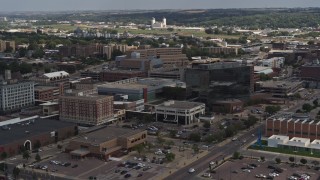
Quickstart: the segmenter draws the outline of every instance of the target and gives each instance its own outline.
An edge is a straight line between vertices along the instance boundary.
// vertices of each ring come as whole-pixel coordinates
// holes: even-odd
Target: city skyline
[[[8,1],[1,0],[0,12],[27,11],[57,11],[80,10],[114,10],[137,9],[206,9],[229,8],[277,8],[275,7],[284,8],[309,7],[320,7],[320,2],[316,0],[307,0],[303,1],[299,0],[270,0],[266,1],[258,0],[244,0],[240,1],[236,0],[227,0],[223,1],[219,0],[203,0],[199,1],[191,0],[177,0],[173,1],[167,0],[158,1],[152,0],[133,0],[129,2],[126,0],[120,0],[116,1],[110,0],[93,0],[89,1],[79,0],[62,0],[48,1],[30,0],[22,2],[18,0],[14,0]]]

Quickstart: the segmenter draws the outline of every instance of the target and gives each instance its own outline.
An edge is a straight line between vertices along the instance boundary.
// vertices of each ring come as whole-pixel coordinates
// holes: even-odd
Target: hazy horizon
[[[225,9],[230,8],[293,8],[316,7],[320,7],[320,0],[249,0],[180,0],[53,0],[49,1],[43,0],[9,0],[0,0],[0,12],[33,11],[66,11],[89,10],[137,10],[141,9],[146,10],[173,9],[217,9],[221,8]]]

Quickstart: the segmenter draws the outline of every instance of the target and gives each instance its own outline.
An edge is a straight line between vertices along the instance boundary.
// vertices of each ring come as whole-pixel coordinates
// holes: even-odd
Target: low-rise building
[[[217,101],[212,104],[212,108],[213,112],[220,113],[237,113],[242,111],[243,109],[243,104],[244,104],[241,100],[235,99],[231,99],[227,100],[223,100]]]
[[[107,159],[111,156],[115,156],[120,155],[122,150],[128,150],[128,151],[132,150],[134,146],[141,144],[145,142],[147,137],[147,131],[143,130],[135,130],[122,128],[112,127],[105,127],[97,130],[94,130],[85,134],[78,138],[71,141],[66,149],[67,152],[70,152],[71,156],[75,158],[81,158],[85,156],[93,156],[98,158]]]
[[[8,156],[12,156],[20,153],[20,151],[23,147],[28,150],[33,150],[37,146],[44,146],[48,145],[52,143],[57,143],[57,142],[78,134],[78,127],[72,123],[63,122],[55,120],[42,119],[38,119],[38,116],[32,116],[34,117],[22,118],[15,118],[0,122],[2,129],[0,132],[1,141],[0,142],[0,153],[7,152]]]
[[[301,116],[297,117],[293,116],[289,115],[291,116],[283,117],[278,117],[274,116],[266,119],[266,136],[269,137],[273,135],[283,135],[288,136],[291,138],[295,137],[308,138],[312,140],[320,138],[320,122],[314,120],[310,120],[310,118],[306,116],[306,117]]]
[[[305,152],[310,152],[310,154],[320,154],[320,140],[318,139],[316,139],[312,141],[308,138],[302,138],[294,137],[290,139],[289,138],[288,136],[278,135],[274,135],[268,138],[268,147],[273,147],[277,148],[286,149],[294,151]]]
[[[178,124],[187,125],[194,123],[200,122],[200,118],[199,120],[200,115],[204,115],[205,113],[205,104],[203,103],[193,102],[181,101],[177,101],[169,100],[171,101],[167,101],[162,104],[155,106],[156,120],[157,121],[161,121],[161,122]]]
[[[261,92],[272,94],[273,97],[277,97],[281,98],[294,95],[299,89],[303,87],[303,82],[299,81],[265,81],[263,82],[257,82],[257,90]]]

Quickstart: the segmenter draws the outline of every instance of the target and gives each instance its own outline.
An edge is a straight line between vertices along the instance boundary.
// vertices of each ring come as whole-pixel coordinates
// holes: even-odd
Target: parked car
[[[127,173],[129,171],[124,170],[119,173],[122,175],[123,175]]]

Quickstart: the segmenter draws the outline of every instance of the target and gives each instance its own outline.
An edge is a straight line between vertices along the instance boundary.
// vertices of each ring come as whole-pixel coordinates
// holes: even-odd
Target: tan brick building
[[[133,147],[137,145],[145,142],[147,137],[147,130],[135,130],[113,127],[106,127],[96,130],[92,131],[86,134],[84,134],[80,137],[71,141],[65,151],[69,152],[73,157],[80,158],[86,156],[94,156],[100,158],[107,159],[111,155],[120,155],[122,150],[132,150]]]
[[[113,107],[113,97],[111,96],[89,95],[85,96],[64,96],[60,97],[59,102],[59,108],[60,120],[81,124],[94,125],[98,125],[106,123],[113,120],[114,116],[113,115],[114,110]]]
[[[149,49],[140,49],[128,51],[127,55],[130,56],[132,52],[135,52],[140,54],[140,59],[146,59],[150,57],[154,57],[159,58],[163,61],[163,66],[172,68],[173,66],[178,67],[184,67],[188,65],[189,63],[188,59],[186,55],[182,53],[182,49],[180,48],[153,48]]]

